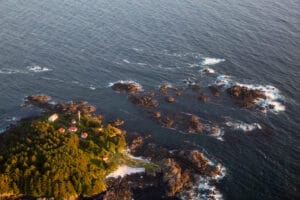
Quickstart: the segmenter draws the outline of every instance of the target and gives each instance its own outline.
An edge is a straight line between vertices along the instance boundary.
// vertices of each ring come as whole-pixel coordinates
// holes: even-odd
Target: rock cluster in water
[[[263,91],[256,89],[250,89],[247,87],[246,86],[234,85],[226,90],[229,95],[238,101],[239,104],[243,107],[250,109],[254,108],[256,104],[254,103],[259,99],[265,99],[266,97]]]

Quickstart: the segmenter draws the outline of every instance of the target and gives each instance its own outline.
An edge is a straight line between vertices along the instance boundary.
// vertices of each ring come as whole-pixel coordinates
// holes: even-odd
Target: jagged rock
[[[50,96],[46,95],[30,95],[32,96],[28,96],[27,99],[30,101],[41,103],[45,103],[49,101],[51,98]]]
[[[175,98],[171,96],[167,97],[165,99],[168,103],[172,103],[175,102]]]
[[[219,91],[216,87],[212,86],[209,86],[209,88],[212,93],[215,97],[219,97],[220,96],[220,92]]]
[[[183,187],[184,187],[185,183],[189,181],[189,177],[186,173],[183,177],[181,166],[177,164],[175,160],[171,158],[168,158],[163,161],[163,170],[162,168],[163,174],[163,182],[166,183],[165,189],[168,196],[173,196],[177,193],[180,192]]]
[[[116,91],[124,93],[131,94],[137,93],[143,91],[141,87],[141,86],[136,83],[132,82],[120,82],[113,84],[112,89]]]
[[[193,133],[195,132],[202,133],[202,124],[198,116],[194,115],[191,115],[187,129],[188,132]]]
[[[256,89],[251,89],[247,88],[249,87],[236,85],[229,88],[226,90],[229,95],[238,100],[241,106],[247,108],[247,109],[251,109],[255,107],[255,101],[258,99],[265,99],[266,97],[263,91]]]
[[[135,96],[133,95],[129,97],[129,99],[133,104],[141,106],[150,106],[157,107],[159,105],[158,101],[152,98],[153,96],[153,94],[151,93],[146,95],[140,96]]]
[[[172,88],[167,84],[162,85],[159,89],[159,90],[161,93],[166,94],[167,93],[169,88]]]
[[[132,153],[135,153],[139,147],[140,148],[143,144],[143,138],[140,136],[134,139],[133,140],[130,145],[129,148]]]
[[[209,97],[203,92],[201,93],[200,94],[200,95],[198,99],[203,102],[205,102],[209,101]]]
[[[109,189],[106,192],[103,198],[103,200],[130,200],[132,196],[132,192],[126,180],[127,179],[117,178],[119,179],[112,178],[107,181],[107,185]]]

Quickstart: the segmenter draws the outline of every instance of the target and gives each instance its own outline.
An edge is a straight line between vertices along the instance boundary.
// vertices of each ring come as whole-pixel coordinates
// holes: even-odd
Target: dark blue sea
[[[85,100],[97,107],[99,111],[109,118],[118,117],[124,119],[128,130],[152,134],[154,140],[159,144],[175,148],[191,148],[204,152],[211,159],[223,165],[226,169],[226,176],[217,183],[216,187],[223,199],[300,199],[300,102],[300,0],[160,0],[32,0],[28,1],[14,0],[0,0],[0,130],[22,118],[33,115],[37,110],[23,106],[26,96],[41,93],[51,95],[54,102],[77,100]],[[121,80],[138,82],[147,91],[155,90],[164,83],[183,88],[187,87],[187,83],[196,82],[202,87],[216,84],[216,80],[244,84],[254,88],[262,88],[268,95],[267,101],[276,106],[265,113],[255,110],[247,110],[236,105],[229,100],[225,91],[221,91],[221,97],[205,104],[194,101],[177,101],[174,108],[184,112],[197,114],[203,121],[217,123],[222,130],[222,137],[217,138],[202,134],[186,134],[181,131],[164,128],[142,113],[140,109],[129,102],[126,95],[117,93],[110,88],[110,84]],[[200,71],[206,68],[215,73],[204,74]]]

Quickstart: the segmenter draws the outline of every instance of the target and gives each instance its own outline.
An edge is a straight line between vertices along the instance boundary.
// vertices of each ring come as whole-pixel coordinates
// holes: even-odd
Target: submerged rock
[[[199,97],[198,100],[204,102],[208,102],[209,101],[209,97],[203,92],[201,92]]]
[[[111,88],[116,91],[124,93],[131,94],[138,93],[143,91],[141,86],[138,84],[134,82],[119,82],[114,84],[113,84]]]
[[[220,96],[220,92],[219,91],[215,86],[209,86],[209,88],[212,93],[215,97],[219,97]]]

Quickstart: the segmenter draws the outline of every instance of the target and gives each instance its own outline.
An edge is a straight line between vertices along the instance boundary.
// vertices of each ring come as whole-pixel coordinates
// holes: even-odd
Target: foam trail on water
[[[29,66],[26,68],[30,71],[37,73],[51,71],[53,70],[46,67],[42,67],[38,65],[31,65],[33,66]]]
[[[213,58],[208,57],[204,57],[202,63],[201,61],[201,65],[216,65],[217,64],[225,61],[225,59]]]
[[[125,63],[129,63],[128,64],[131,62],[126,59],[123,59],[124,64]]]
[[[242,121],[234,122],[229,121],[225,123],[227,126],[232,128],[236,130],[241,130],[245,132],[250,132],[257,129],[262,129],[261,125],[257,123],[247,124],[249,123],[241,122]]]

